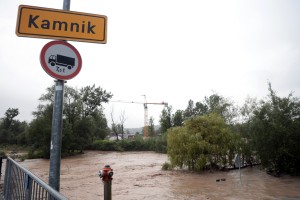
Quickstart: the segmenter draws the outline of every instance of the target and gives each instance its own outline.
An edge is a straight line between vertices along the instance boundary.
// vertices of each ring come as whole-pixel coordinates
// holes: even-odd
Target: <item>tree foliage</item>
[[[29,127],[27,137],[27,141],[29,146],[31,146],[31,150],[30,154],[34,154],[34,152],[36,153],[38,157],[42,157],[46,158],[50,156],[50,146],[51,134],[52,114],[53,106],[54,105],[50,104],[49,105],[39,106],[37,112],[35,112],[35,119],[33,119],[29,125]]]
[[[65,152],[83,151],[83,149],[95,140],[105,138],[109,131],[107,124],[107,121],[103,112],[102,104],[107,102],[112,97],[111,93],[107,92],[100,87],[92,86],[87,86],[80,89],[65,86],[64,97],[63,125],[62,142],[62,151]],[[53,107],[54,91],[54,87],[50,87],[46,89],[46,94],[43,94],[40,98],[41,103],[38,107],[37,111],[34,112],[35,119],[30,124],[28,139],[34,151],[38,151],[43,157],[48,157],[51,133],[51,126]]]
[[[223,117],[227,123],[232,123],[234,118],[237,116],[237,108],[236,108],[231,100],[224,97],[218,94],[215,93],[209,96],[205,96],[203,100],[195,103],[194,102],[193,100],[189,100],[187,108],[185,109],[183,113],[184,119],[189,119],[198,116],[200,116],[212,113],[216,113]]]
[[[177,127],[169,129],[167,133],[168,135],[167,141],[168,147],[167,149],[172,165],[180,168],[187,167],[191,170],[199,171],[204,169],[224,166],[231,163],[237,148],[238,136],[233,134],[221,116],[215,113],[206,115],[196,117],[186,121],[183,127]]]
[[[263,166],[277,173],[300,173],[300,147],[299,143],[300,139],[300,102],[298,98],[294,98],[291,93],[286,97],[281,97],[277,96],[275,91],[272,88],[269,82],[269,94],[268,98],[260,103],[253,113],[253,116],[249,117],[248,123],[251,125],[249,128],[251,138],[253,142],[252,144],[255,148]]]
[[[161,128],[160,126],[160,130],[163,133],[165,133],[168,129],[172,127],[172,106],[166,106],[162,111],[161,115],[160,116],[160,120],[159,120]]]
[[[149,122],[148,131],[148,135],[149,137],[153,137],[156,136],[155,127],[154,122],[154,118],[152,117],[150,117]]]
[[[174,127],[181,126],[182,126],[184,121],[183,118],[183,111],[181,110],[177,110],[173,116],[172,117],[173,125]]]
[[[182,126],[185,120],[191,119],[199,116],[203,116],[208,114],[215,113],[219,115],[224,119],[227,124],[233,124],[234,120],[237,116],[237,109],[231,100],[224,97],[220,95],[215,93],[210,96],[206,97],[201,101],[194,103],[194,101],[190,99],[187,106],[185,110],[178,110],[172,115],[172,106],[165,107],[162,111],[160,116],[160,120],[161,132],[164,133],[170,128],[173,127]]]
[[[6,110],[6,111],[3,118],[0,119],[0,144],[6,144],[13,145],[17,144],[22,145],[26,142],[24,140],[26,129],[27,131],[28,124],[25,122],[20,122],[19,120],[15,119],[19,114],[19,109],[15,108],[10,108]]]

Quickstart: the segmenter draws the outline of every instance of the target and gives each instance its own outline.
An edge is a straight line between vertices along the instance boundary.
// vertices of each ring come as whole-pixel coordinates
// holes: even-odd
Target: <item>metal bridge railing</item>
[[[8,156],[7,160],[4,181],[4,200],[44,200],[42,199],[49,200],[66,200],[67,198],[62,195],[44,182],[28,170],[23,167],[15,161]]]

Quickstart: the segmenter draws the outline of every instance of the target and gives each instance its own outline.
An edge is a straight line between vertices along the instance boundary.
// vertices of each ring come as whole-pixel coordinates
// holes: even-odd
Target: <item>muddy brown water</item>
[[[114,171],[112,186],[112,200],[199,200],[203,199],[208,200],[221,200],[260,199],[273,200],[277,199],[288,200],[300,199],[300,177],[285,176],[278,178],[268,175],[257,167],[241,169],[241,176],[238,169],[226,172],[200,173],[202,174],[182,172],[178,170],[168,171],[162,171],[160,166],[168,160],[167,155],[150,152],[114,152],[88,151],[84,154],[62,159],[61,163],[60,192],[69,199],[74,200],[90,200],[103,199],[103,184],[97,173],[108,163]],[[47,183],[49,174],[49,160],[41,159],[32,159],[19,163],[28,169]]]

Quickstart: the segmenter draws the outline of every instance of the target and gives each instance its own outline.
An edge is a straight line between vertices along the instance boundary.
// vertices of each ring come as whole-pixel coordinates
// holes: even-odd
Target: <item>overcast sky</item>
[[[81,72],[77,76],[66,83],[69,87],[81,87],[95,84],[112,93],[115,100],[143,102],[145,94],[148,102],[168,102],[174,110],[186,108],[189,98],[195,101],[202,101],[204,97],[213,94],[213,91],[231,99],[241,105],[247,96],[261,98],[267,96],[268,80],[272,83],[273,89],[277,91],[280,96],[287,96],[290,92],[294,92],[294,96],[300,96],[300,66],[300,11],[300,1],[294,0],[189,0],[71,0],[71,10],[76,11],[104,15],[108,16],[107,44],[101,44],[78,42],[70,42],[80,52],[83,64]],[[17,119],[29,121],[34,117],[30,114],[37,109],[38,99],[44,92],[46,88],[54,84],[54,79],[47,74],[40,65],[39,57],[42,47],[51,40],[23,37],[17,37],[15,32],[18,8],[20,4],[51,8],[62,9],[63,0],[1,0],[0,15],[0,117],[4,116],[5,111],[9,108],[19,108],[20,114]],[[116,121],[123,110],[126,116],[125,127],[130,128],[143,126],[144,120],[143,104],[110,103],[104,106],[109,124],[111,123],[109,114],[113,108]],[[149,105],[149,117],[153,116],[157,125],[163,105]]]

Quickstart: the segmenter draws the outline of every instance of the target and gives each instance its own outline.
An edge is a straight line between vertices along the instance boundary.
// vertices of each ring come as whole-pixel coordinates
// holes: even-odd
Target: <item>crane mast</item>
[[[144,106],[144,137],[148,137],[149,136],[148,131],[148,108],[147,104],[146,95],[141,95],[144,96],[144,101],[145,99]]]
[[[149,104],[156,105],[161,105],[168,106],[168,103],[164,102],[165,101],[158,103],[154,103],[150,102],[152,103],[147,102],[146,95],[141,95],[144,96],[144,102],[127,101],[119,100],[111,100],[111,102],[129,103],[142,104],[143,104],[144,108],[144,137],[148,137],[149,136],[148,131],[148,106]]]

